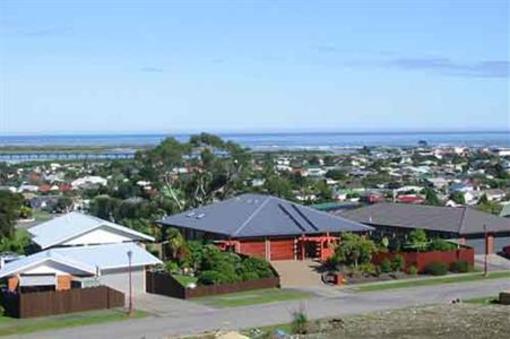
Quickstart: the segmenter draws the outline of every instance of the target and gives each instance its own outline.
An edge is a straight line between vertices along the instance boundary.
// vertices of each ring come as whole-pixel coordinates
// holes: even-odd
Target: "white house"
[[[8,289],[48,289],[63,290],[68,289],[72,286],[85,286],[91,282],[108,286],[127,294],[129,293],[129,271],[131,271],[134,294],[145,293],[145,270],[149,266],[163,263],[144,249],[141,242],[155,240],[151,237],[123,226],[112,223],[95,217],[76,212],[72,212],[28,229],[34,243],[38,245],[43,251],[10,262],[0,269],[0,279],[7,279]]]
[[[75,189],[84,187],[90,185],[98,185],[105,186],[107,183],[107,179],[104,178],[99,176],[84,176],[86,177],[79,178],[71,182],[71,186]]]

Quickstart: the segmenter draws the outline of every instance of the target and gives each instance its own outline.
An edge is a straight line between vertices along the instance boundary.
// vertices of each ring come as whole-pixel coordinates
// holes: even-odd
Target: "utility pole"
[[[128,316],[133,316],[133,305],[132,286],[132,254],[133,254],[131,250],[130,249],[127,253],[128,258],[129,262],[128,270],[129,278],[129,299],[128,312]]]

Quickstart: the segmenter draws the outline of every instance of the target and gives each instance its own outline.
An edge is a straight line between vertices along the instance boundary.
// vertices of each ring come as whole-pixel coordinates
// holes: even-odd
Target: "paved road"
[[[392,309],[424,304],[445,303],[457,298],[470,298],[483,296],[494,295],[500,291],[510,289],[510,279],[503,279],[465,283],[451,284],[363,293],[357,293],[335,292],[328,296],[319,296],[306,300],[214,310],[207,310],[199,309],[185,311],[186,305],[182,304],[183,310],[182,314],[176,314],[150,317],[136,320],[95,325],[64,329],[48,332],[38,332],[30,335],[22,336],[22,338],[109,338],[174,338],[180,335],[190,334],[217,329],[229,329],[246,328],[287,322],[291,321],[291,313],[303,307],[310,319],[358,314],[387,309]]]

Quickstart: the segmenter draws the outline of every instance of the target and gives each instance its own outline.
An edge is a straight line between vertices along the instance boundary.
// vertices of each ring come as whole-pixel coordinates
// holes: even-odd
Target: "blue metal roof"
[[[247,237],[293,235],[309,234],[331,232],[356,232],[369,231],[374,228],[344,218],[320,211],[279,198],[273,196],[257,194],[245,194],[220,202],[214,203],[165,218],[159,222],[164,225],[173,226],[220,234],[231,237]]]

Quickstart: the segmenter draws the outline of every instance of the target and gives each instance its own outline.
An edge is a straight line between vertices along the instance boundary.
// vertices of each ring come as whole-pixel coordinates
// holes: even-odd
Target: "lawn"
[[[124,311],[119,309],[107,310],[84,312],[44,317],[21,319],[12,318],[4,316],[0,316],[0,336],[13,335],[17,335],[25,333],[63,328],[116,321],[120,321],[130,319]],[[147,313],[140,311],[136,311],[133,317],[138,318],[145,317]]]
[[[195,277],[188,276],[186,275],[176,274],[172,274],[172,278],[173,276],[181,285],[185,287],[189,285],[191,283],[196,283],[198,279]]]
[[[422,278],[410,279],[403,281],[396,281],[377,283],[364,284],[359,286],[355,286],[354,289],[359,292],[365,292],[385,290],[390,289],[426,286],[453,283],[472,282],[482,280],[488,280],[508,277],[510,279],[510,271],[491,272],[488,277],[484,277],[483,273],[474,273],[458,274],[441,277]]]
[[[233,307],[278,302],[283,301],[309,298],[313,294],[296,290],[284,289],[279,289],[275,288],[273,289],[262,289],[226,294],[205,297],[195,298],[191,300],[208,306],[221,308],[228,307]]]

